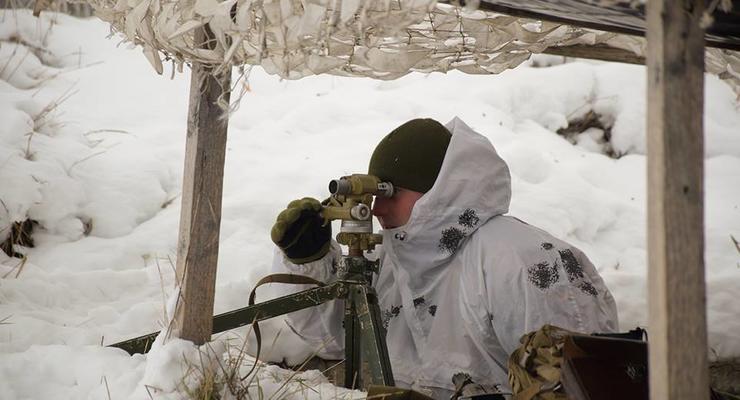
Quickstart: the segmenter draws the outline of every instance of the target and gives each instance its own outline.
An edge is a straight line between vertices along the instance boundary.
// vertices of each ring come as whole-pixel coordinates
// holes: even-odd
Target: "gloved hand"
[[[295,200],[289,203],[286,209],[279,214],[271,232],[272,241],[281,249],[289,260],[295,264],[302,264],[317,260],[326,255],[330,248],[331,224],[328,223],[323,227],[324,219],[319,214],[322,207],[318,200],[308,197],[299,200]]]

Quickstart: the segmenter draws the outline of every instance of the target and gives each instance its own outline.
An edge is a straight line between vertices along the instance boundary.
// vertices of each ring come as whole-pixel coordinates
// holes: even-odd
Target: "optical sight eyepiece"
[[[394,195],[395,191],[393,185],[389,182],[380,182],[377,187],[377,190],[376,195],[387,197],[391,197]]]

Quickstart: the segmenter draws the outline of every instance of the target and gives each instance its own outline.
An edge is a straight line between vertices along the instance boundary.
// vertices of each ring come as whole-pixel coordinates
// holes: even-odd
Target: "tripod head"
[[[336,239],[338,243],[349,246],[349,256],[363,256],[363,252],[373,250],[376,245],[382,243],[382,236],[373,232],[371,207],[374,196],[392,197],[394,190],[393,185],[388,182],[383,182],[377,177],[372,175],[355,174],[334,180],[328,184],[331,195],[324,203],[321,214],[327,224],[333,220],[341,220],[341,227]]]

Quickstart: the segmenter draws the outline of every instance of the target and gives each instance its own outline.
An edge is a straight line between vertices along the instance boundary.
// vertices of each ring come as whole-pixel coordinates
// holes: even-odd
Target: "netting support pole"
[[[702,0],[652,0],[647,3],[647,68],[648,226],[649,361],[650,400],[709,399],[708,359],[704,252],[704,188],[703,183],[704,161],[703,124],[704,56],[704,31],[700,23],[705,8]]]
[[[225,158],[228,120],[223,109],[217,105],[217,100],[229,102],[230,69],[219,75],[214,75],[210,67],[193,62],[191,81],[182,195],[182,201],[177,256],[177,280],[180,290],[171,331],[172,336],[192,341],[197,344],[203,344],[211,338],[220,230],[224,164]],[[196,31],[194,43],[201,43],[203,48],[211,48],[214,41],[207,26]]]

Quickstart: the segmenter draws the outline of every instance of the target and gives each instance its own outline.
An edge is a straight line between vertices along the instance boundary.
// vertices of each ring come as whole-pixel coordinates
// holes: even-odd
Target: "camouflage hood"
[[[508,212],[511,195],[511,179],[508,167],[497,153],[489,140],[473,130],[457,117],[445,126],[453,134],[439,174],[433,186],[415,205],[407,225],[383,231],[384,249],[393,259],[398,269],[407,271],[415,278],[409,283],[414,292],[430,285],[429,279],[434,280],[439,269],[445,266],[470,235],[491,218]]]

